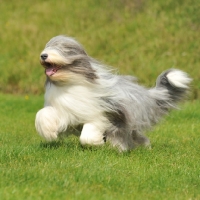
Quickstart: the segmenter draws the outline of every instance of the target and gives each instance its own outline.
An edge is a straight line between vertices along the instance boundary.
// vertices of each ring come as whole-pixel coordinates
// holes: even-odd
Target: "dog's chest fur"
[[[65,118],[71,122],[71,125],[76,125],[81,123],[83,124],[94,120],[102,115],[102,108],[100,104],[100,98],[96,92],[95,93],[95,88],[77,85],[71,86],[73,85],[67,86],[57,86],[51,83],[47,83],[46,87],[45,100],[45,106],[51,106],[55,108],[61,116],[59,117]]]

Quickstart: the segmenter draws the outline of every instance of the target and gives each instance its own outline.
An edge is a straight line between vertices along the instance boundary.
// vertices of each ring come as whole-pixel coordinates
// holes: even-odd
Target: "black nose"
[[[48,56],[48,54],[44,53],[45,54],[41,54],[41,58],[42,60],[46,60]]]

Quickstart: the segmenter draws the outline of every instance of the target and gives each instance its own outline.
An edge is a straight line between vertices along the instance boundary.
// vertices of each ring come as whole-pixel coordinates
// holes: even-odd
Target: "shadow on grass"
[[[144,152],[148,151],[143,147],[139,147],[135,149],[121,152],[117,147],[114,147],[108,143],[105,144],[101,146],[82,145],[81,144],[76,137],[69,137],[68,140],[60,140],[49,142],[41,141],[40,146],[40,148],[45,149],[51,149],[66,148],[66,150],[73,151],[92,152],[90,153],[94,152],[99,154],[100,153],[104,154],[105,156],[111,154],[118,156],[131,156],[136,153],[146,151]]]
[[[66,143],[62,140],[57,140],[59,141],[46,142],[42,142],[40,143],[40,147],[43,148],[56,149],[63,146],[66,146]]]

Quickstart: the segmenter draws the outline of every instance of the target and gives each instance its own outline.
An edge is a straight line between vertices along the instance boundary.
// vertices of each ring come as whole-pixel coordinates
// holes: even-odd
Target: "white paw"
[[[84,145],[103,145],[105,142],[105,137],[103,132],[97,128],[94,124],[90,123],[85,123],[87,124],[84,124],[81,134],[80,139],[81,144]]]

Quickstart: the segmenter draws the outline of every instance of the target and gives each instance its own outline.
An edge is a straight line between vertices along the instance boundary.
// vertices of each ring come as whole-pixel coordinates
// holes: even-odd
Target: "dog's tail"
[[[192,79],[184,72],[180,70],[174,69],[170,69],[166,71],[165,71],[161,74],[158,77],[156,81],[156,87],[152,89],[150,89],[150,93],[153,98],[155,99],[157,104],[161,110],[167,112],[170,108],[174,108],[178,102],[185,98],[187,93],[189,89],[189,85]]]

